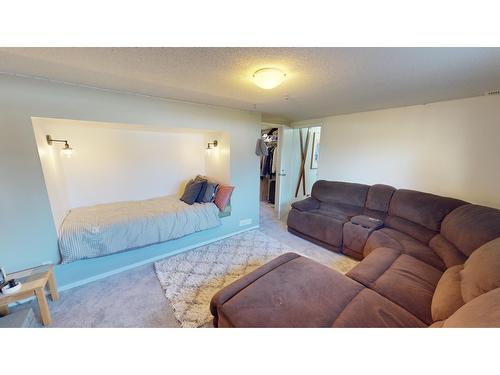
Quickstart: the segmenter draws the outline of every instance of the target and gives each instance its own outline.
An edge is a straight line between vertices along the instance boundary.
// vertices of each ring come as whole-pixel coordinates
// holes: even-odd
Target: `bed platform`
[[[145,200],[122,202],[71,209],[65,218],[60,228],[59,245],[63,263],[108,255],[126,250],[171,240],[221,225],[220,217],[228,216],[228,212],[220,213],[215,203],[196,203],[189,205],[179,200],[178,196],[172,195]]]

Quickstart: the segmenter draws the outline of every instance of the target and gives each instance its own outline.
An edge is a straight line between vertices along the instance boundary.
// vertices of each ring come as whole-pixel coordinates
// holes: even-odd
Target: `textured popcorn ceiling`
[[[432,102],[480,95],[489,90],[500,89],[500,48],[257,48],[0,48],[0,72],[24,74],[98,87],[162,97],[264,112],[266,117],[287,120],[300,120],[318,117]],[[286,72],[287,78],[281,86],[269,91],[258,88],[251,81],[252,72],[264,67],[277,67]]]

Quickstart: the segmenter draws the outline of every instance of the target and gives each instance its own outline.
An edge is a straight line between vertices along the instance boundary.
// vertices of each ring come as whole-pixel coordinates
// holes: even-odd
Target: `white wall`
[[[208,143],[217,140],[218,146],[210,150],[205,150],[206,164],[205,163],[206,171],[206,175],[211,179],[219,183],[227,184],[231,184],[230,167],[231,156],[230,149],[230,145],[231,143],[229,134],[226,132],[210,132],[205,134],[204,147],[206,149]]]
[[[463,199],[471,202],[500,208],[500,97],[478,97],[473,98],[406,107],[310,120],[312,124],[322,123],[322,129],[318,179],[350,181],[370,184],[379,183],[390,184],[398,188],[409,188]],[[294,126],[303,126],[309,122],[305,121],[292,124]]]
[[[57,229],[68,210],[72,208],[112,202],[143,199],[181,193],[186,181],[198,174],[206,174],[206,152],[205,133],[200,131],[153,129],[144,130],[141,126],[122,126],[116,124],[35,118],[33,122],[45,181]],[[55,143],[50,147],[45,140],[47,133],[56,139],[67,139],[75,152],[70,159],[60,155],[61,144]]]

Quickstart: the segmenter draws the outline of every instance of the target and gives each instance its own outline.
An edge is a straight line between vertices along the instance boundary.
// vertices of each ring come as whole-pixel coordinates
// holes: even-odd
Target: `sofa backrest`
[[[500,236],[500,210],[495,208],[471,204],[467,204],[457,208],[444,218],[441,227],[441,236],[467,258],[478,248],[484,244]]]
[[[500,236],[478,247],[464,264],[449,268],[442,276],[437,285],[431,308],[434,321],[444,320],[443,326],[447,327],[484,326],[499,326],[500,320]]]
[[[389,215],[385,222],[387,226],[405,233],[415,238],[424,243],[428,243],[440,229],[442,220],[452,211],[459,206],[466,204],[466,202],[457,199],[439,196],[433,194],[403,189],[399,189],[393,194],[389,208]]]
[[[445,328],[465,328],[469,327],[474,328],[495,328],[500,327],[500,287],[481,295],[468,303],[467,303],[455,312],[451,317],[444,321],[442,327]]]
[[[387,185],[379,184],[375,184],[369,188],[365,204],[365,208],[376,211],[380,211],[386,213],[388,212],[390,202],[393,195],[396,190],[394,187]]]
[[[486,243],[481,246],[475,251],[471,255],[465,263],[463,269],[460,273],[461,279],[461,289],[463,300],[467,303],[480,295],[497,288],[500,288],[500,237]]]
[[[354,183],[319,180],[314,183],[311,194],[313,198],[326,203],[339,203],[351,205],[353,206],[364,207],[369,187],[368,185]]]
[[[321,202],[345,204],[365,208],[372,211],[389,212],[385,222],[386,226],[405,233],[430,246],[444,261],[447,267],[459,264],[463,264],[473,251],[485,243],[500,236],[500,210],[494,208],[469,204],[461,200],[422,192],[404,189],[397,190],[391,186],[378,184],[371,186],[363,184],[335,181],[318,180],[313,186],[311,196]]]

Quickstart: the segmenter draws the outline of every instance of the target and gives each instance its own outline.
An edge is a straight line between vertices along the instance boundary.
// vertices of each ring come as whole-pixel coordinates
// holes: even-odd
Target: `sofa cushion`
[[[319,210],[303,211],[292,209],[288,216],[287,225],[291,228],[298,232],[306,234],[309,237],[315,238],[321,241],[334,246],[340,248],[342,244],[342,238],[343,224],[348,220],[344,218],[332,216],[332,215]]]
[[[441,234],[461,252],[466,256],[470,256],[472,252],[487,242],[492,240],[500,236],[500,210],[494,208],[469,204],[460,207],[451,212],[443,221],[441,230]]]
[[[339,203],[334,203],[322,202],[317,212],[329,216],[334,216],[343,219],[349,220],[353,217],[359,215],[364,212],[362,207]]]
[[[431,249],[415,239],[406,234],[390,228],[383,228],[372,233],[366,242],[363,254],[366,257],[375,249],[379,247],[388,247],[399,250],[401,252],[412,256],[440,270],[444,271],[446,267],[440,257]]]
[[[429,247],[442,259],[446,267],[451,267],[457,265],[463,264],[467,258],[452,244],[444,238],[441,234],[437,234],[437,235],[433,237],[429,243]]]
[[[469,259],[465,262],[463,270],[461,272],[461,290],[465,302],[468,302],[482,294],[500,287],[500,237],[481,246],[480,248],[473,252]]]
[[[444,322],[443,327],[447,328],[456,327],[464,328],[467,327],[482,327],[486,328],[491,327],[495,327],[500,328],[500,288],[498,288],[483,294],[467,303],[459,309],[449,318]]]
[[[347,305],[334,322],[332,327],[349,327],[356,328],[360,327],[367,328],[383,328],[388,327],[392,328],[425,327],[426,325],[416,317],[401,307],[383,297],[379,294],[367,288],[365,288],[358,293]]]
[[[375,184],[370,187],[368,191],[365,206],[367,209],[376,211],[387,212],[389,208],[389,204],[392,196],[396,189],[392,186],[380,184]]]
[[[419,260],[404,254],[398,255],[397,250],[388,248],[377,248],[367,257],[349,272],[346,276],[350,277],[402,307],[428,325],[432,323],[431,306],[433,294],[442,272]]]
[[[385,247],[379,247],[363,259],[363,261],[349,271],[346,275],[356,280],[366,286],[370,286],[374,282],[388,269],[401,254],[401,251],[393,248]],[[370,255],[375,254],[374,257]]]
[[[305,199],[300,201],[295,202],[291,204],[292,208],[294,208],[300,211],[306,211],[314,209],[319,209],[320,205],[319,201],[312,197],[309,197]]]
[[[304,257],[297,256],[293,257],[286,254],[286,261],[281,261],[280,257],[273,260],[276,265],[266,272],[257,271],[246,276],[250,283],[245,283],[243,287],[233,291],[229,285],[230,297],[219,300],[219,296],[214,296],[211,312],[223,317],[223,324],[236,327],[330,327],[336,318],[350,302],[364,287],[360,284],[321,264]],[[223,288],[222,294],[226,293]]]
[[[445,216],[458,207],[465,204],[463,201],[455,199],[417,191],[401,189],[395,192],[390,202],[389,213],[392,216],[397,216],[425,227],[433,231],[439,231],[441,223]]]
[[[414,238],[420,242],[424,244],[428,244],[431,239],[438,233],[420,225],[399,217],[395,216],[388,216],[385,221],[385,225],[388,227],[404,233]]]
[[[339,203],[351,205],[360,207],[364,207],[365,202],[369,186],[361,184],[344,182],[331,181],[319,180],[313,184],[311,196],[322,202]]]
[[[448,318],[465,303],[462,297],[461,286],[460,272],[463,268],[463,265],[457,265],[446,270],[441,277],[436,287],[432,300],[431,308],[432,318],[435,321],[440,321]]]

